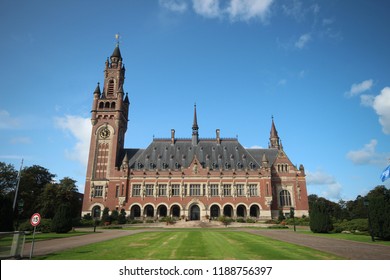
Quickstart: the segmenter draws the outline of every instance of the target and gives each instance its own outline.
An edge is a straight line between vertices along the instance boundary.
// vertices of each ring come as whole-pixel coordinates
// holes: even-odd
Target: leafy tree
[[[12,199],[16,186],[17,176],[18,172],[15,169],[13,165],[4,163],[5,162],[0,162],[0,195],[3,196],[7,195],[11,193],[12,193]]]
[[[53,218],[51,227],[53,232],[60,233],[65,233],[69,232],[72,228],[72,221],[71,210],[68,204],[63,204],[58,207],[58,208]]]
[[[118,217],[118,224],[125,224],[126,222],[126,214],[125,209],[122,208]]]
[[[13,223],[13,211],[12,204],[11,200],[8,197],[0,195],[0,200],[0,232],[12,231],[14,230]]]
[[[55,175],[51,173],[46,168],[36,165],[30,167],[26,167],[22,170],[19,189],[19,193],[18,197],[24,201],[24,207],[20,217],[23,218],[29,219],[32,214],[40,210],[40,197],[42,194],[46,185],[51,183],[54,181]]]
[[[326,233],[330,232],[333,228],[329,209],[329,205],[327,205],[326,200],[318,198],[315,200],[311,200],[309,203],[310,226],[311,231],[315,233]]]
[[[102,216],[101,220],[103,224],[110,223],[111,223],[111,218],[109,214],[109,208],[107,207],[106,206],[103,210]]]
[[[375,236],[386,240],[390,240],[390,190],[383,186],[378,186],[370,191],[367,196],[367,201],[369,202],[368,209],[369,216],[373,236]]]

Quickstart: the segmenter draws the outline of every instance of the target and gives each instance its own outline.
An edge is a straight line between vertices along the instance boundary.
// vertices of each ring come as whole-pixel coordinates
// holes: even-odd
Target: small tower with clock
[[[104,82],[102,89],[99,82],[93,94],[93,101],[91,115],[92,130],[87,170],[86,179],[85,193],[90,193],[90,198],[97,197],[107,198],[107,192],[110,185],[110,178],[114,177],[121,164],[120,158],[123,154],[124,148],[124,139],[127,128],[129,104],[128,96],[124,94],[123,88],[125,73],[125,68],[123,64],[118,41],[111,56],[105,61]]]

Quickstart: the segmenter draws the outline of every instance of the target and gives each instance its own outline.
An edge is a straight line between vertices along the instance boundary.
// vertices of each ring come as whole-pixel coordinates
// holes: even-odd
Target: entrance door
[[[191,207],[191,211],[190,218],[192,220],[200,220],[200,209],[198,205],[194,205]]]

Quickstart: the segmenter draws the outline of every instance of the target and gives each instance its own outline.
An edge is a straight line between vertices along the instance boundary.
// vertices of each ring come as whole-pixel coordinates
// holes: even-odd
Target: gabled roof
[[[199,139],[198,145],[193,145],[191,139],[175,139],[174,143],[169,139],[154,139],[152,143],[145,149],[126,149],[125,151],[129,160],[129,167],[136,170],[138,169],[143,170],[168,169],[175,170],[189,167],[194,157],[199,161],[203,168],[208,168],[213,170],[252,169],[259,169],[262,165],[263,154],[265,154],[271,166],[277,155],[277,149],[246,149],[239,143],[237,139],[222,139],[219,145],[215,139]]]

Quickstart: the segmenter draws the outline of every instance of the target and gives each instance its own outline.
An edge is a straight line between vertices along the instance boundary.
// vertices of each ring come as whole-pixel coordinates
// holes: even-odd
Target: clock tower
[[[99,82],[93,94],[93,101],[91,115],[92,131],[86,178],[85,194],[90,193],[90,198],[99,197],[106,197],[111,178],[116,177],[116,174],[122,162],[120,157],[123,156],[125,133],[127,129],[129,102],[128,96],[124,94],[123,87],[125,76],[125,68],[123,62],[118,42],[112,54],[105,62],[104,79],[102,90]]]

